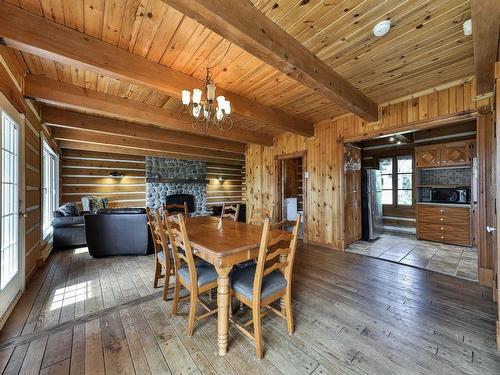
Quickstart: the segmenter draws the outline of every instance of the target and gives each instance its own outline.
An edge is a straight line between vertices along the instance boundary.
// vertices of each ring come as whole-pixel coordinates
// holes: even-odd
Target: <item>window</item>
[[[384,205],[411,206],[413,203],[413,159],[411,155],[401,156],[386,158],[379,159],[379,168],[381,172],[382,184],[382,202]]]
[[[404,205],[411,206],[413,202],[413,161],[411,156],[399,156],[395,159],[397,160],[397,205]]]
[[[58,206],[58,180],[59,176],[58,165],[58,156],[50,147],[44,139],[43,144],[43,159],[42,163],[43,183],[43,190],[42,188],[43,195],[42,200],[43,214],[43,237],[45,238],[52,233],[52,228],[51,224],[52,220],[53,212]]]
[[[381,172],[382,184],[382,203],[385,205],[393,205],[393,158],[387,158],[385,159],[379,159],[379,168]]]

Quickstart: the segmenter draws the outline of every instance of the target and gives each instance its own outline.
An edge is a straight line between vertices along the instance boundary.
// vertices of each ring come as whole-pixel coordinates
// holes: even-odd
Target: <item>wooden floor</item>
[[[421,240],[417,240],[416,235],[391,232],[385,232],[376,241],[358,241],[348,246],[346,251],[395,262],[463,278],[474,281],[478,281],[478,256],[476,248],[434,242]]]
[[[0,369],[6,374],[28,373],[79,374],[153,373],[190,374],[396,374],[414,373],[445,374],[500,374],[500,355],[495,352],[494,327],[495,313],[489,290],[469,281],[351,253],[343,253],[312,247],[301,247],[298,252],[294,273],[294,312],[296,320],[296,333],[289,337],[282,320],[268,315],[264,320],[265,358],[260,360],[255,359],[253,343],[231,328],[229,351],[225,357],[218,357],[216,346],[216,319],[212,318],[198,323],[192,338],[186,336],[186,317],[170,315],[170,303],[160,300],[160,289],[152,289],[152,257],[123,257],[92,259],[84,249],[57,252],[51,256],[47,265],[36,274],[0,335]]]

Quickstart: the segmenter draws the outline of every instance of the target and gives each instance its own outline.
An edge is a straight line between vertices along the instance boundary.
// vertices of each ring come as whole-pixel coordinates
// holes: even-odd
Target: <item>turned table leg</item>
[[[218,343],[219,355],[223,356],[227,353],[228,339],[229,317],[229,302],[230,296],[229,273],[233,266],[224,266],[222,267],[215,267],[218,275],[217,280],[218,287],[217,292],[218,320],[217,326],[218,338]]]

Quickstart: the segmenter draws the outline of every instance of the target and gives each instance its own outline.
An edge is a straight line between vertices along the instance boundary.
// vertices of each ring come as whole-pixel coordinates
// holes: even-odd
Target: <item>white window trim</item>
[[[45,166],[43,160],[43,155],[45,149],[55,158],[55,177],[56,177],[54,182],[55,186],[55,201],[53,207],[49,207],[49,217],[52,218],[52,212],[58,207],[60,198],[59,195],[59,156],[52,148],[47,141],[44,135],[42,133],[41,152],[41,193],[41,203],[42,211],[41,209],[42,219],[42,239],[45,240],[53,234],[53,228],[51,223],[45,227],[44,216],[45,207],[44,194],[44,186]]]

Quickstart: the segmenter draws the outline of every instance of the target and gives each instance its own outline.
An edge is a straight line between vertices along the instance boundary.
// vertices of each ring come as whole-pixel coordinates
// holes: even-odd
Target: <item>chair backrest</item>
[[[232,205],[228,205],[224,202],[223,205],[220,218],[222,219],[226,218],[230,218],[234,221],[238,221],[239,212],[240,208],[240,204]]]
[[[155,210],[155,224],[157,229],[159,240],[160,245],[164,252],[166,273],[168,276],[172,267],[170,259],[169,238],[164,223],[164,219],[163,219],[159,209]]]
[[[165,203],[162,207],[163,208],[163,212],[167,214],[167,216],[179,213],[183,215],[184,215],[185,218],[188,217],[188,207],[187,202],[182,203],[184,204],[170,204],[166,205]]]
[[[261,241],[254,280],[253,297],[253,301],[260,301],[262,281],[265,276],[276,270],[281,271],[287,282],[287,287],[289,294],[291,291],[291,286],[293,265],[296,251],[301,215],[298,213],[296,221],[284,221],[271,226],[270,219],[266,218],[263,225]],[[293,226],[293,232],[285,231],[281,228]],[[274,228],[278,228],[282,230],[279,234],[273,235]]]
[[[159,223],[155,217],[155,213],[148,207],[147,206],[146,210],[148,226],[149,226],[151,233],[153,242],[153,246],[155,254],[156,255],[161,251],[163,246],[162,245],[160,236]],[[158,212],[158,210],[155,211]]]
[[[197,275],[192,248],[188,236],[185,224],[185,218],[181,213],[176,215],[164,215],[163,222],[165,228],[166,228],[172,249],[175,272],[177,273],[184,263],[187,264],[190,276],[192,292],[194,288],[197,288]]]
[[[274,209],[274,207],[268,208],[264,207],[258,208],[252,207],[252,209],[250,212],[250,218],[248,222],[250,224],[263,224],[265,219],[269,218],[272,220]]]

